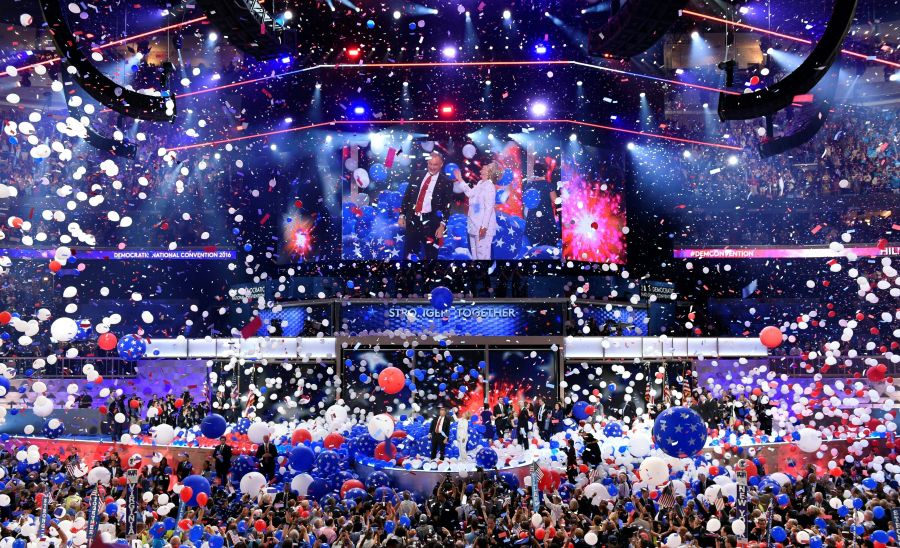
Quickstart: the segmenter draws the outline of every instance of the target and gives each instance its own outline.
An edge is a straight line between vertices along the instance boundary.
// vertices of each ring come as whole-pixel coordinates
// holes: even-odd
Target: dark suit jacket
[[[437,176],[437,180],[430,183],[433,187],[432,198],[432,217],[438,217],[439,211],[441,215],[439,221],[435,223],[434,229],[437,230],[437,226],[440,221],[447,222],[453,201],[453,182],[441,171]],[[415,207],[426,173],[419,173],[412,177],[404,194],[401,206],[401,213],[406,216],[408,221],[415,213]]]
[[[214,456],[216,460],[215,466],[218,468],[230,468],[233,453],[232,449],[229,445],[225,444],[224,447],[221,445],[217,445],[214,450]]]
[[[444,437],[439,439],[441,442],[445,441],[449,438],[450,428],[450,423],[452,419],[448,415],[443,418],[443,423],[441,427]],[[436,435],[437,431],[436,429],[439,417],[435,417],[432,421],[430,428],[430,432],[432,436]]]

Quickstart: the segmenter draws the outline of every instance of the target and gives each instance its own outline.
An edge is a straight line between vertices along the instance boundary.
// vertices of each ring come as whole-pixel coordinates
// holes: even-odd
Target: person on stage
[[[433,461],[440,452],[440,459],[445,459],[445,454],[446,446],[450,431],[450,420],[446,415],[446,409],[442,407],[439,411],[439,415],[433,419],[430,429],[431,441],[431,458]]]
[[[493,414],[489,406],[486,404],[482,410],[480,416],[481,416],[481,420],[485,430],[484,435],[485,439],[492,441],[496,438],[496,434],[493,416]]]
[[[496,183],[500,177],[500,169],[498,164],[493,162],[481,167],[480,180],[470,188],[463,179],[460,170],[455,170],[456,184],[463,188],[463,193],[468,197],[467,230],[469,237],[472,260],[491,260],[492,243],[498,227],[495,210],[496,202]]]
[[[216,475],[220,480],[222,485],[225,486],[228,479],[228,475],[231,465],[233,452],[231,447],[226,442],[226,436],[222,436],[220,439],[220,444],[215,447],[213,454],[215,461],[215,469]]]
[[[549,439],[551,413],[549,408],[541,398],[536,398],[536,399],[533,405],[534,409],[534,416],[537,428],[540,435],[541,439],[545,440]]]
[[[453,200],[453,184],[443,172],[444,161],[441,154],[435,151],[431,155],[427,163],[427,171],[423,176],[411,179],[403,197],[398,225],[406,230],[405,237],[405,257],[415,254],[427,260],[437,260],[439,247],[441,243]]]
[[[457,427],[456,434],[456,444],[459,450],[459,461],[467,460],[467,451],[468,433],[469,421],[471,417],[472,413],[467,411],[459,415],[456,422]]]
[[[263,437],[263,443],[259,445],[256,453],[256,457],[259,463],[260,471],[269,481],[273,480],[275,473],[278,451],[276,445],[270,442],[270,437],[268,434]]]
[[[517,442],[527,451],[529,448],[529,441],[530,419],[531,417],[528,404],[522,403],[517,419],[516,438]]]
[[[511,421],[510,415],[512,411],[506,398],[500,398],[494,407],[493,411],[497,434],[500,439],[504,439],[506,432],[510,429]]]

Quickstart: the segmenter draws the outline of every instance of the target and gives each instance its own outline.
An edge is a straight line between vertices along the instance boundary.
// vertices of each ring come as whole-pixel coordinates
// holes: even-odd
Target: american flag
[[[652,368],[648,364],[647,373],[647,381],[645,391],[646,412],[648,416],[653,416],[653,396],[652,385],[655,381],[655,377],[652,373]]]
[[[589,479],[591,483],[596,482],[600,480],[603,473],[602,467],[598,466],[592,470],[590,474]]]
[[[726,503],[726,499],[723,495],[721,488],[717,492],[716,498],[714,502],[714,506],[719,513],[724,509]]]
[[[690,406],[692,401],[691,382],[691,378],[692,374],[690,369],[687,369],[684,373],[683,377],[682,394],[682,406]]]
[[[543,479],[544,475],[542,469],[538,466],[536,462],[533,462],[532,465],[533,470],[538,483]]]
[[[672,508],[675,504],[675,497],[673,485],[672,486],[671,481],[664,490],[657,500],[660,508]]]
[[[75,478],[80,478],[85,476],[88,472],[87,466],[81,462],[76,461],[70,463],[66,465],[66,470],[69,475]]]

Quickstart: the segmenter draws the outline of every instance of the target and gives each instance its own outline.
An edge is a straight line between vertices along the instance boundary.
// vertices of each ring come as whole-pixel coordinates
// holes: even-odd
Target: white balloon
[[[721,527],[721,523],[719,519],[714,517],[709,519],[707,523],[706,527],[709,532],[714,533],[718,531]]]
[[[0,494],[0,506],[5,507],[10,505],[11,501],[10,497],[6,494]]]
[[[248,428],[248,437],[251,443],[258,444],[264,443],[264,436],[271,435],[271,430],[267,422],[255,422]]]
[[[585,534],[584,539],[585,543],[591,546],[596,545],[599,540],[597,534],[593,531],[589,531]]]
[[[41,395],[36,398],[34,402],[33,411],[35,415],[43,418],[48,416],[52,413],[54,408],[53,403],[50,399],[45,396]]]
[[[463,146],[462,151],[463,155],[466,159],[470,159],[474,158],[474,157],[477,152],[477,148],[472,144],[470,143]]]
[[[78,324],[72,319],[68,317],[62,317],[53,321],[50,327],[51,336],[59,342],[67,342],[72,340],[78,334]]]
[[[652,440],[650,435],[645,432],[636,432],[631,437],[629,441],[628,450],[635,457],[642,458],[650,454],[652,446]]]
[[[682,538],[676,533],[671,533],[667,538],[665,543],[667,547],[674,548],[679,548],[682,544]]]
[[[816,429],[806,427],[801,429],[799,432],[800,438],[797,442],[797,446],[804,452],[811,453],[818,451],[822,444],[822,435],[820,431]]]
[[[174,428],[170,425],[166,424],[160,424],[155,429],[153,433],[153,441],[159,445],[169,445],[174,440],[175,434]]]
[[[255,498],[267,483],[266,479],[260,472],[250,472],[243,476],[240,482],[240,491],[245,494],[249,494],[251,498]]]
[[[378,441],[383,441],[388,439],[394,432],[394,420],[390,415],[384,414],[371,416],[367,424],[368,431],[371,437]]]
[[[539,527],[543,521],[542,515],[538,513],[534,513],[531,518],[531,522],[534,527]]]
[[[353,179],[359,188],[364,189],[368,187],[370,182],[370,178],[368,173],[365,169],[359,168],[353,171]]]
[[[296,491],[300,496],[306,496],[310,485],[313,481],[313,477],[308,474],[304,473],[296,476],[292,479],[291,483],[291,487],[292,491]]]
[[[737,519],[731,523],[731,527],[734,534],[740,536],[745,532],[745,524],[742,519]]]
[[[641,464],[639,469],[641,478],[644,481],[650,486],[655,488],[669,480],[669,471],[667,463],[660,457],[651,456],[646,458]]]
[[[99,483],[103,485],[109,485],[111,474],[110,470],[101,466],[97,466],[90,470],[87,476],[87,480],[91,485],[95,485]]]

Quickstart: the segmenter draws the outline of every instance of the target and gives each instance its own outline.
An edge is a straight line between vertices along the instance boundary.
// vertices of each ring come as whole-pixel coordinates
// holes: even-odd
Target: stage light
[[[707,103],[703,103],[703,105],[702,105],[704,109],[708,109],[709,108],[709,104]]]
[[[400,19],[402,15],[400,11],[396,10],[393,13],[393,17],[395,20],[399,20]]]
[[[775,51],[774,48],[770,47],[768,48],[767,48],[766,52],[768,55],[772,55],[774,52]]]
[[[542,43],[538,43],[540,44],[536,44],[535,49],[536,54],[541,55],[545,55],[547,52],[547,46]]]
[[[486,86],[490,86],[491,84],[491,80],[486,80],[485,83]]]
[[[507,9],[508,10],[504,10],[502,15],[504,20],[510,20],[512,16],[511,11]]]
[[[644,92],[642,92],[638,95],[642,98],[645,98],[646,97],[646,93]]]
[[[443,104],[445,105],[440,106],[439,111],[441,115],[442,116],[447,117],[452,116],[454,112],[454,108],[453,105],[447,104]]]
[[[573,133],[574,134],[571,134],[569,138],[570,142],[573,142],[577,141],[577,135]]]
[[[353,106],[352,111],[355,115],[360,116],[366,114],[367,110],[365,106],[360,104],[356,104],[358,105]]]
[[[628,142],[626,148],[630,151],[635,149],[635,144],[632,142]]]
[[[448,47],[443,48],[442,53],[445,58],[450,59],[455,59],[457,52],[456,48],[451,46],[446,46]]]
[[[209,40],[210,42],[214,42],[219,39],[219,35],[213,32],[209,33]]]
[[[742,6],[739,8],[739,12],[743,15],[745,15],[750,12],[750,9],[746,6]]]
[[[332,137],[331,135],[327,135],[325,139],[326,143],[331,143],[332,141]]]
[[[546,115],[548,110],[546,103],[540,101],[532,103],[531,107],[531,111],[533,115],[538,117],[542,117]]]
[[[690,159],[692,155],[693,154],[689,151],[691,150],[684,150],[683,155],[684,158],[686,159]]]
[[[317,90],[320,90],[322,86],[322,84],[317,82],[315,85],[315,89]]]
[[[360,55],[360,49],[357,47],[352,47],[347,49],[347,56],[351,59],[358,59]]]
[[[576,85],[580,87],[583,86],[583,82],[580,80],[578,81],[577,81]]]
[[[292,11],[288,10],[284,12],[283,17],[285,21],[291,20],[293,17]]]
[[[291,124],[293,121],[294,120],[290,117],[286,117],[284,120],[285,123],[287,124]]]
[[[730,155],[728,159],[728,163],[730,166],[734,166],[738,164],[738,157],[734,155]]]
[[[699,40],[700,38],[700,33],[697,31],[693,31],[691,34],[691,38],[694,40]]]
[[[270,145],[270,150],[275,151],[277,150],[277,145],[273,143],[273,144]]]
[[[407,87],[409,86],[409,82],[408,81],[404,81],[403,83],[403,87]]]
[[[289,56],[285,56],[281,58],[281,63],[285,64],[289,64],[291,60],[291,57]]]

